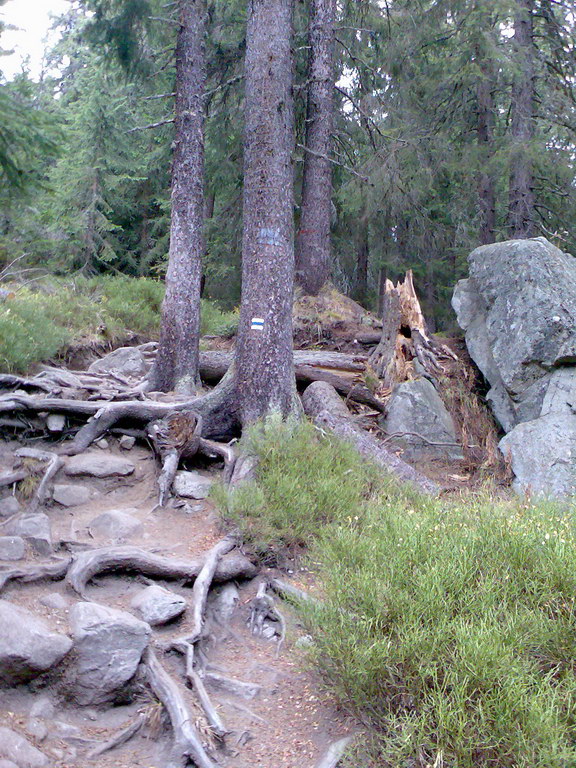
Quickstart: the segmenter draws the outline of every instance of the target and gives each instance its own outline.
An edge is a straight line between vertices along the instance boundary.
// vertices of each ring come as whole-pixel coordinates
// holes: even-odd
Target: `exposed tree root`
[[[191,411],[170,414],[160,420],[148,424],[147,433],[162,464],[162,469],[158,479],[159,493],[158,505],[163,507],[169,496],[180,460],[183,456],[191,457],[199,450],[203,420],[200,415]]]
[[[61,580],[65,577],[72,561],[70,557],[53,563],[40,564],[35,566],[16,568],[11,568],[0,571],[0,591],[9,581],[19,581],[23,583],[28,583],[45,580]]]
[[[315,768],[337,768],[338,765],[343,756],[345,751],[353,739],[354,738],[349,736],[341,739],[331,744],[326,753],[317,764]]]
[[[86,754],[87,759],[93,759],[125,743],[138,733],[147,720],[147,715],[141,712],[135,720],[126,727],[117,732],[114,736],[96,747]]]
[[[111,572],[135,572],[143,575],[171,579],[195,580],[201,571],[206,561],[204,557],[187,560],[178,560],[157,555],[132,546],[97,549],[81,553],[76,556],[67,574],[67,582],[78,594],[83,595],[87,584],[94,576]],[[233,579],[254,577],[258,570],[243,554],[235,552],[223,558],[218,562],[214,575],[214,581],[223,582]]]
[[[169,766],[181,768],[185,767],[189,759],[193,760],[198,768],[215,768],[215,764],[208,755],[198,733],[192,724],[192,719],[182,693],[177,683],[164,669],[157,658],[153,650],[149,647],[144,653],[143,660],[147,682],[168,713],[174,734],[174,742],[173,757]]]
[[[278,656],[285,639],[286,633],[286,624],[282,615],[275,607],[273,598],[266,594],[267,586],[267,582],[262,582],[259,586],[256,596],[251,602],[251,606],[250,627],[253,634],[262,635],[263,623],[267,619],[278,622],[280,626],[279,639],[277,647],[276,654]]]
[[[222,739],[228,732],[218,713],[213,705],[200,676],[194,667],[194,646],[186,642],[185,665],[185,674],[192,688],[197,696],[208,723],[214,735]]]
[[[58,454],[52,454],[43,477],[28,508],[28,513],[35,512],[45,501],[47,497],[49,484],[53,478],[64,464],[64,460]]]

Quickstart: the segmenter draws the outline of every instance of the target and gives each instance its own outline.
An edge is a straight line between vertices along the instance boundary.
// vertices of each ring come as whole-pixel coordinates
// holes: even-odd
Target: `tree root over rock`
[[[121,546],[97,549],[77,554],[66,576],[67,583],[79,594],[83,596],[88,583],[94,576],[112,572],[135,572],[143,575],[171,579],[193,581],[198,577],[206,561],[203,557],[187,560],[178,560],[153,554],[139,548],[130,546]],[[258,569],[241,553],[237,552],[224,557],[218,562],[214,574],[214,581],[223,582],[239,578],[254,578]]]

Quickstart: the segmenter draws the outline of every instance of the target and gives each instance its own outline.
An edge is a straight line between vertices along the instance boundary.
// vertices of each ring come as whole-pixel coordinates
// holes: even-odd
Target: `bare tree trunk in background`
[[[357,247],[357,254],[356,273],[354,297],[356,301],[362,305],[365,305],[367,296],[368,280],[369,248],[369,238],[367,218],[362,221],[359,236],[359,241]]]
[[[292,316],[294,268],[293,181],[294,114],[292,93],[293,67],[291,45],[294,0],[249,0],[245,71],[245,117],[242,285],[242,295],[235,361],[235,372],[241,423],[246,425],[272,412],[280,412],[284,417],[292,411],[295,400],[295,379],[292,352]]]
[[[204,48],[205,43],[206,13],[205,0],[180,0],[179,26],[176,48],[175,144],[172,171],[170,250],[158,353],[150,378],[150,384],[153,389],[164,391],[174,390],[188,394],[195,390],[198,380],[198,359],[200,324],[200,300],[201,266],[204,249],[204,127],[205,115],[204,96],[206,76]]]
[[[535,64],[536,54],[533,36],[533,24],[534,0],[517,0],[517,9],[514,24],[514,38],[515,60],[517,70],[512,89],[511,118],[511,138],[512,142],[510,166],[508,226],[510,238],[528,238],[535,234],[534,220],[535,198],[533,187],[531,152],[531,143],[534,136],[535,104]]]
[[[297,234],[296,249],[297,281],[307,294],[316,295],[329,277],[331,264],[330,224],[331,218],[332,170],[330,160],[334,117],[334,25],[336,17],[336,0],[310,0],[310,12],[308,37],[310,48],[308,68],[308,96],[305,143],[310,152],[304,152],[300,229]]]
[[[478,198],[480,215],[479,232],[479,238],[482,245],[495,242],[496,214],[495,179],[489,165],[494,153],[494,63],[478,45],[477,52],[481,74],[478,80],[476,89],[478,114],[477,127],[477,137],[481,167],[478,184]]]

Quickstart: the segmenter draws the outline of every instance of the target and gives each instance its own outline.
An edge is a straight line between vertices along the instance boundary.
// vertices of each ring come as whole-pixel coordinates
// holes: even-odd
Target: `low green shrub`
[[[35,363],[49,359],[63,351],[68,345],[82,340],[115,342],[130,334],[137,334],[144,338],[157,338],[159,330],[161,307],[164,294],[164,283],[147,278],[132,278],[119,275],[69,279],[54,279],[40,290],[21,288],[17,290],[15,297],[0,304],[0,371],[24,373]],[[237,325],[237,312],[223,312],[212,302],[202,300],[201,308],[202,324],[200,333],[210,335],[229,335],[235,332]]]
[[[345,764],[353,768],[411,768],[418,766],[461,768],[565,768],[576,765],[576,533],[573,507],[517,501],[494,501],[488,493],[456,499],[423,499],[388,481],[374,481],[375,473],[347,447],[323,437],[309,425],[283,427],[275,424],[249,431],[248,446],[261,457],[257,483],[228,494],[218,491],[229,515],[235,519],[261,557],[287,546],[309,544],[309,559],[317,570],[323,600],[319,607],[306,609],[303,617],[314,638],[313,657],[338,701],[370,727],[370,737]]]
[[[246,545],[259,557],[267,562],[275,562],[290,549],[304,547],[323,525],[346,518],[362,507],[373,492],[371,473],[355,451],[340,444],[337,451],[332,440],[322,438],[321,434],[308,422],[282,424],[279,419],[272,417],[266,422],[249,429],[243,440],[243,449],[259,456],[258,483],[243,484],[230,493],[221,485],[214,490],[215,500],[228,518],[241,528]]]

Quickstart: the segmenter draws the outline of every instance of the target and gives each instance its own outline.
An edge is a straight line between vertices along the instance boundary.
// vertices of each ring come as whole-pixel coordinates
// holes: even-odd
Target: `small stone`
[[[24,539],[18,536],[4,536],[0,538],[0,560],[5,560],[14,561],[22,559],[25,555],[25,548],[26,550]]]
[[[123,435],[119,441],[119,445],[121,449],[126,450],[131,450],[134,446],[136,441],[135,437],[128,435]]]
[[[90,490],[84,486],[71,484],[55,484],[52,497],[58,504],[67,507],[78,506],[87,503],[90,499]]]
[[[69,606],[69,602],[64,596],[57,592],[53,592],[40,598],[39,602],[43,605],[54,610],[61,611],[65,610]]]
[[[226,625],[231,619],[235,611],[240,599],[238,588],[232,583],[228,583],[213,590],[212,589],[209,599],[209,609],[212,617],[221,624]]]
[[[276,635],[276,631],[273,626],[269,624],[265,624],[262,629],[262,636],[266,639],[271,639]]]
[[[102,450],[108,450],[109,448],[109,444],[107,440],[103,438],[102,438],[95,443],[97,447],[101,449]]]
[[[48,516],[43,513],[37,513],[17,519],[9,523],[5,530],[6,534],[17,537],[19,536],[26,540],[38,554],[44,555],[48,555],[52,553],[52,548],[50,524]]]
[[[314,643],[313,639],[311,635],[304,635],[297,639],[293,645],[297,648],[307,648],[311,647]]]
[[[49,720],[53,718],[56,711],[56,709],[52,700],[49,696],[38,696],[35,700],[30,710],[30,718],[42,717]]]
[[[186,600],[178,594],[157,585],[153,585],[143,590],[134,597],[131,602],[131,607],[136,609],[140,614],[144,621],[153,626],[164,624],[182,614],[185,610],[187,606]]]
[[[132,347],[123,347],[117,349],[100,359],[93,362],[88,369],[88,373],[101,373],[112,372],[124,376],[135,378],[141,378],[146,374],[149,368],[149,364],[144,355],[138,348]]]
[[[112,455],[104,455],[91,452],[74,456],[69,459],[64,471],[69,476],[87,475],[101,478],[115,476],[126,476],[132,474],[135,469],[135,465],[130,461],[126,459]]]
[[[18,500],[15,496],[7,496],[7,497],[0,499],[0,518],[4,518],[9,517],[16,514],[20,511],[21,506]]]
[[[48,733],[48,729],[45,723],[41,719],[37,718],[30,718],[27,722],[25,728],[27,733],[31,736],[38,741],[43,741],[47,737]]]
[[[16,760],[18,768],[43,768],[48,765],[48,758],[31,744],[28,740],[18,733],[5,727],[0,727],[0,757]]]
[[[71,724],[61,721],[54,721],[53,724],[54,729],[59,736],[63,739],[68,739],[77,737],[81,735],[82,733],[81,729]]]
[[[137,533],[141,532],[143,527],[141,521],[129,513],[137,513],[138,510],[132,509],[120,510],[113,509],[100,514],[89,523],[89,531],[94,536],[107,539],[116,543],[124,540]]]
[[[63,432],[66,424],[66,420],[64,414],[50,414],[46,420],[46,426],[49,432],[54,434],[58,434]]]
[[[173,489],[175,494],[182,497],[189,498],[198,499],[198,500],[207,498],[214,481],[210,478],[203,476],[197,472],[179,471],[176,475],[173,485]]]

